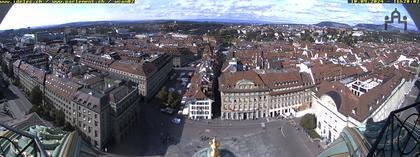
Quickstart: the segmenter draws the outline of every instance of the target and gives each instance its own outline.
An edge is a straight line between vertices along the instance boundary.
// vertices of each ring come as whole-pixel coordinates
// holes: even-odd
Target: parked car
[[[168,114],[173,114],[174,113],[174,109],[167,107],[166,108],[162,108],[160,111],[163,113]]]
[[[171,92],[175,91],[175,89],[173,88],[169,88],[168,91]]]
[[[180,124],[181,123],[181,119],[179,118],[175,118],[170,121],[175,124]]]

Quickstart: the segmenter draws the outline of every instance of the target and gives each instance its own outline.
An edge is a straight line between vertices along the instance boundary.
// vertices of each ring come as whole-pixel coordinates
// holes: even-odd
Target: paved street
[[[404,107],[415,103],[420,101],[420,91],[419,93],[420,86],[420,82],[418,81],[417,81],[414,86],[409,93],[410,94],[407,94],[405,99],[401,107]],[[416,113],[418,114],[419,111],[414,108],[410,108],[410,109],[403,111],[400,116],[403,119],[405,119],[411,115],[411,114]],[[419,116],[412,116],[414,117],[410,117],[410,119],[412,118],[416,118]]]
[[[32,105],[28,100],[18,88],[12,84],[11,84],[7,87],[9,88],[2,88],[0,89],[3,93],[4,95],[7,99],[8,100],[7,103],[4,104],[8,106],[8,107],[15,119],[16,118],[21,118],[28,113],[32,106]],[[2,76],[6,79],[5,75]],[[0,72],[1,73],[3,74],[4,73]]]
[[[183,120],[182,125],[177,125],[170,122],[170,120],[177,115],[164,115],[158,111],[157,107],[149,104],[143,111],[141,123],[133,130],[129,139],[124,139],[124,142],[110,148],[110,152],[125,155],[148,156],[189,157],[193,155],[196,151],[209,146],[208,141],[211,137],[216,136],[221,140],[221,149],[226,149],[230,151],[238,157],[256,156],[260,157],[297,156],[302,157],[313,156],[321,151],[317,142],[311,142],[305,133],[301,129],[297,130],[297,128],[287,120],[273,120],[267,123],[267,119],[263,119],[250,121],[238,121],[214,120],[209,122],[203,121],[199,121]]]

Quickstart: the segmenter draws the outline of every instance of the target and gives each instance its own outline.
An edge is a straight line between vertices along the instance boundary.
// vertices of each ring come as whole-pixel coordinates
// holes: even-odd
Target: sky
[[[346,0],[136,0],[135,4],[16,4],[11,8],[3,21],[0,25],[0,30],[42,26],[84,21],[101,21],[124,20],[159,20],[163,19],[172,20],[193,20],[197,19],[230,20],[263,21],[279,23],[313,24],[324,21],[332,21],[354,25],[360,23],[379,24],[383,24],[384,16],[389,15],[395,8],[408,17],[408,23],[409,29],[415,29],[414,23],[409,15],[402,5],[398,4],[348,4]]]

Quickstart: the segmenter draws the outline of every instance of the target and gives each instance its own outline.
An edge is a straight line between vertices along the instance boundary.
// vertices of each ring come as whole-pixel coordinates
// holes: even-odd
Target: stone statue
[[[218,142],[215,136],[209,143],[210,145],[211,150],[210,153],[210,157],[220,157],[219,151],[218,147],[220,146],[219,140]]]

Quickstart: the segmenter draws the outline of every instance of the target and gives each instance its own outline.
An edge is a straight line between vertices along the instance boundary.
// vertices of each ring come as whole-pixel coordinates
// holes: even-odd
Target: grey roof
[[[81,88],[83,89],[78,90],[75,95],[74,97],[74,101],[88,108],[97,112],[100,112],[102,108],[107,103],[106,100],[106,95],[103,94],[96,91],[92,89],[85,88]]]
[[[112,102],[117,103],[123,99],[125,97],[131,93],[134,89],[128,87],[124,85],[125,86],[120,86],[114,89],[109,93],[111,103]]]

